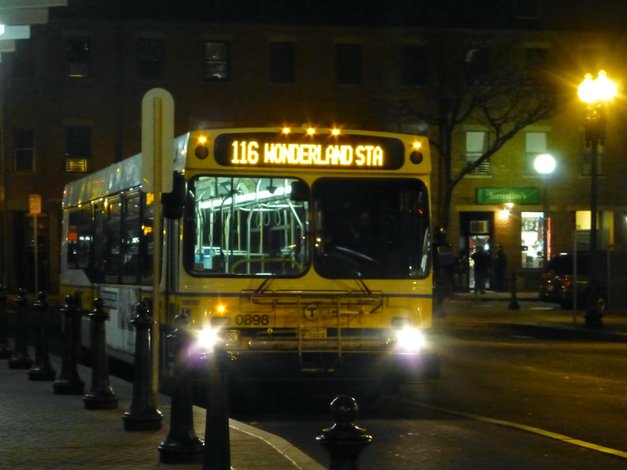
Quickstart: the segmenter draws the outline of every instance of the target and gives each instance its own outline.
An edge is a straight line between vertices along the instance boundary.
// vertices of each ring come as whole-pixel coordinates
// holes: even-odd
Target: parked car
[[[590,279],[591,262],[590,251],[580,251],[575,258],[572,252],[561,253],[552,257],[547,264],[542,274],[539,289],[540,300],[559,303],[564,309],[572,309],[575,305],[575,294],[577,308],[586,308],[589,304],[591,292]],[[601,312],[605,311],[607,300],[607,251],[597,251],[598,260],[597,267],[598,272],[597,306]]]

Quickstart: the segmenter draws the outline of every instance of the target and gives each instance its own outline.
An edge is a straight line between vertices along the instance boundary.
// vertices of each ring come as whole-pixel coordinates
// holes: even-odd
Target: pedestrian
[[[494,284],[495,290],[501,292],[505,291],[505,282],[507,263],[507,258],[505,253],[504,253],[502,245],[498,244],[494,259]]]
[[[466,251],[462,250],[458,256],[455,259],[453,270],[454,274],[454,286],[456,292],[466,292],[468,289],[468,256]]]
[[[454,257],[451,245],[447,240],[447,235],[446,230],[442,227],[437,227],[434,233],[434,241],[433,246],[434,256],[433,261],[434,267],[433,271],[434,285],[434,314],[441,316],[443,313],[443,303],[445,298],[451,295],[453,288],[453,273]]]
[[[474,284],[475,294],[481,293],[481,294],[485,293],[486,284],[489,276],[491,262],[491,258],[488,252],[486,252],[483,246],[480,245],[476,247],[475,252],[470,256],[474,263]]]

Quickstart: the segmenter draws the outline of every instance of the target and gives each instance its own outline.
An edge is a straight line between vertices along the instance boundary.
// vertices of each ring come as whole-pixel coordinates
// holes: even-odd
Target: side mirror
[[[173,177],[173,188],[171,193],[162,193],[161,201],[163,205],[163,214],[166,219],[180,219],[183,214],[185,205],[186,187],[185,177],[179,172],[174,172]]]

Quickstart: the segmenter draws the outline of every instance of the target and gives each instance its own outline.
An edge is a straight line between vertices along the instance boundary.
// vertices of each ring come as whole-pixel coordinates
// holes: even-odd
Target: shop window
[[[521,266],[524,268],[541,268],[543,263],[544,243],[544,212],[521,212],[521,255],[522,253]]]

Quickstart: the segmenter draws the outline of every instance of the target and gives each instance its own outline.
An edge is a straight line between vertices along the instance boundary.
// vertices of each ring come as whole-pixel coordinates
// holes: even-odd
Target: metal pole
[[[159,387],[160,317],[160,290],[162,243],[161,201],[162,185],[162,123],[163,104],[161,98],[154,98],[153,102],[155,118],[153,122],[154,128],[154,179],[153,183],[154,201],[153,214],[154,218],[153,225],[153,277],[152,318],[154,323],[151,331],[152,353],[152,383],[151,390],[153,403],[158,406],[157,399]]]
[[[600,139],[601,116],[595,113],[593,120],[596,121],[588,124],[594,128],[587,130],[594,135],[589,136],[591,143],[591,180],[590,209],[591,213],[590,222],[590,237],[589,241],[590,261],[590,291],[585,319],[585,326],[591,328],[602,328],[601,314],[598,309],[597,301],[598,297],[598,281],[597,218],[598,205],[597,196],[597,184],[598,180],[597,175],[597,168],[598,146]]]
[[[543,268],[547,267],[548,257],[548,220],[548,187],[546,179],[548,175],[544,175],[544,185],[543,218]]]
[[[33,245],[34,255],[34,292],[37,293],[39,292],[39,281],[38,276],[39,278],[38,267],[38,235],[37,218],[37,214],[33,212],[33,233],[34,241]]]

